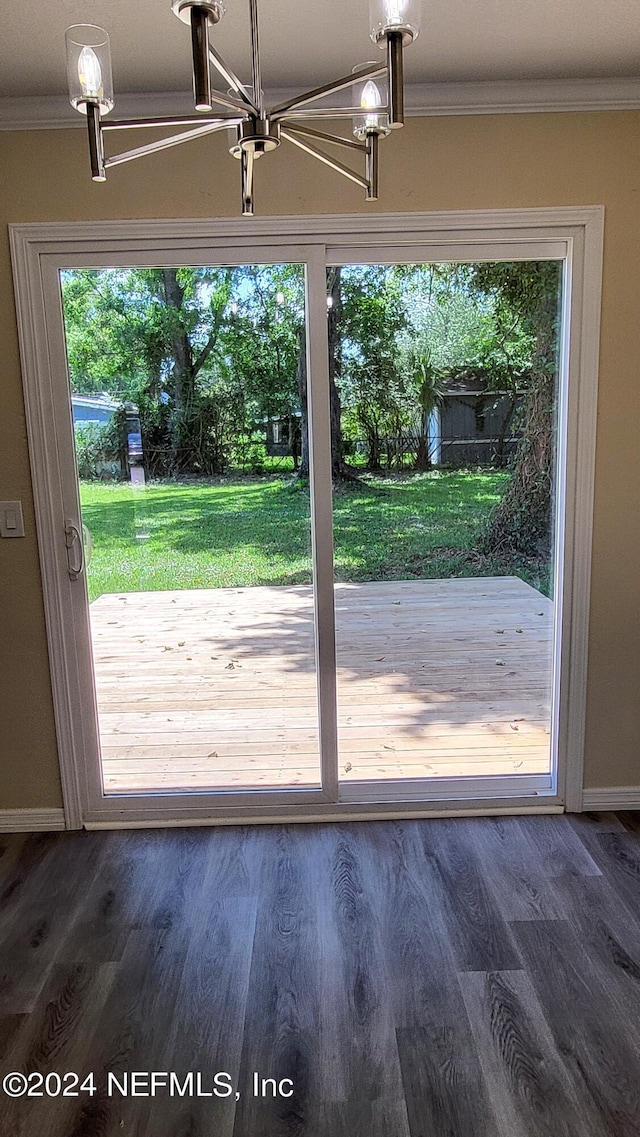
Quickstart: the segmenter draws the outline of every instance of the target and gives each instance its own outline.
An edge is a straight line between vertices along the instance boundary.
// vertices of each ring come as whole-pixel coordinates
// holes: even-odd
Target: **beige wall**
[[[605,250],[586,756],[586,786],[640,785],[640,381],[640,114],[626,113],[554,114],[413,119],[382,146],[380,211],[402,211],[601,204],[606,206]],[[0,542],[0,699],[1,717],[0,808],[55,806],[61,804],[39,568],[34,524],[6,224],[12,222],[158,217],[235,216],[239,209],[238,165],[225,154],[222,140],[202,141],[114,170],[105,186],[91,184],[83,131],[0,133],[0,498],[24,500],[27,540]],[[261,215],[365,211],[359,190],[289,147],[267,158],[257,168],[257,202]]]

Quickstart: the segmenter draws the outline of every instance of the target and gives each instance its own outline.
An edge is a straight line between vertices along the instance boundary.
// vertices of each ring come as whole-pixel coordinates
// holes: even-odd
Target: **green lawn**
[[[155,482],[140,491],[123,484],[81,483],[83,518],[93,537],[93,557],[89,573],[90,599],[112,592],[304,583],[310,580],[309,492],[285,478],[273,476],[227,478],[204,483]],[[539,562],[496,562],[474,553],[474,539],[507,485],[507,473],[454,471],[365,478],[334,495],[336,579],[343,581],[516,574],[548,593],[548,574]]]

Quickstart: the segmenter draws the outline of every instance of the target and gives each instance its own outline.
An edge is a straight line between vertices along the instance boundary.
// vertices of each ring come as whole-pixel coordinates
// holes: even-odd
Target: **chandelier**
[[[270,107],[265,107],[260,58],[257,0],[249,0],[251,52],[251,85],[244,85],[212,44],[212,32],[226,11],[222,0],[172,0],[172,12],[191,28],[195,115],[102,122],[114,105],[109,36],[103,29],[90,25],[74,25],[66,31],[67,71],[71,106],[86,115],[92,180],[104,183],[109,168],[227,128],[233,133],[229,152],[241,162],[242,215],[254,214],[254,166],[257,159],[288,141],[364,189],[367,201],[378,197],[378,140],[404,124],[403,50],[419,33],[419,0],[370,0],[372,41],[386,54],[383,62],[357,65],[349,75]],[[168,137],[110,156],[105,156],[104,135],[108,131],[186,127]],[[357,152],[365,162],[363,175],[319,148],[318,143]],[[307,120],[353,119],[353,138],[330,133],[307,124]],[[340,92],[355,89],[350,106],[331,106],[323,101]],[[229,90],[218,90],[212,86],[213,67]]]

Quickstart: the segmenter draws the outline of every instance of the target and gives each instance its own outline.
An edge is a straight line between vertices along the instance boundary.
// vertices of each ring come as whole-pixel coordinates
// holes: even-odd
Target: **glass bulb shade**
[[[402,33],[405,46],[418,36],[420,28],[420,10],[421,0],[370,0],[371,39],[382,47],[387,33],[397,31]]]
[[[369,79],[364,82],[363,87],[355,89],[356,101],[367,113],[362,115],[354,116],[354,135],[361,140],[365,138],[368,133],[389,134],[388,118],[386,114],[379,113],[377,109],[383,106],[385,101],[378,85],[375,81]]]
[[[81,112],[86,114],[86,104],[91,102],[99,106],[101,115],[107,114],[112,108],[114,104],[109,37],[104,29],[91,25],[75,25],[67,29],[65,35],[67,59],[67,73],[70,103],[73,107]]]

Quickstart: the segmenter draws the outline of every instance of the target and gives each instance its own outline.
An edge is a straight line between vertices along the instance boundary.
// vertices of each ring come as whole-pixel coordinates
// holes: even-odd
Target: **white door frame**
[[[10,231],[27,421],[64,803],[67,827],[291,820],[581,809],[602,259],[604,209],[597,207],[447,213],[240,219],[231,221],[181,220],[13,225]],[[315,549],[318,654],[322,689],[319,702],[325,782],[322,791],[236,795],[216,795],[204,801],[200,795],[152,796],[132,810],[117,796],[105,797],[98,809],[84,756],[95,748],[95,706],[88,715],[78,679],[91,666],[86,637],[76,635],[79,590],[71,594],[63,529],[68,510],[68,479],[51,426],[60,422],[60,345],[64,349],[58,280],[58,269],[91,264],[222,263],[225,248],[253,263],[263,259],[305,261],[308,267],[308,347],[310,371],[315,368],[310,409],[317,437],[313,507],[322,538]],[[425,800],[425,783],[405,787],[407,796],[390,800],[381,785],[372,786],[368,800],[353,801],[353,787],[338,791],[332,588],[328,562],[332,555],[331,521],[326,333],[317,313],[325,311],[325,263],[352,263],[366,258],[375,260],[464,261],[557,258],[564,259],[561,421],[557,513],[563,541],[557,541],[556,579],[561,596],[557,611],[555,718],[552,733],[558,762],[551,787],[518,794],[518,783],[499,779],[450,779],[429,785],[429,800]],[[66,430],[71,432],[67,393]],[[75,518],[80,517],[76,485]]]

